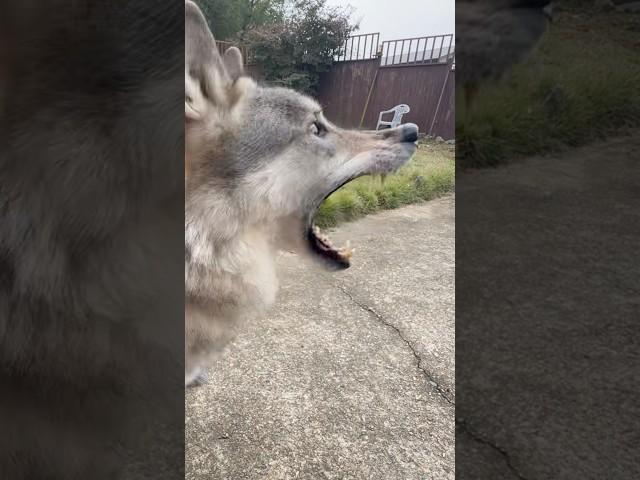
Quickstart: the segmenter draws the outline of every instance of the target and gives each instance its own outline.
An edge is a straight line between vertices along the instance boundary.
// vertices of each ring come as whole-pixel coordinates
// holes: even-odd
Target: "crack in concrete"
[[[460,430],[460,431],[465,432],[475,441],[491,448],[500,454],[504,459],[508,469],[520,480],[527,480],[513,464],[512,460],[508,452],[490,440],[483,437],[471,428],[466,420],[457,418],[456,423]]]
[[[448,396],[446,392],[438,383],[435,379],[422,365],[422,360],[419,355],[414,346],[410,341],[406,339],[403,333],[398,327],[387,321],[384,317],[371,307],[359,301],[348,291],[342,285],[333,285],[337,288],[351,300],[351,302],[363,310],[374,316],[380,323],[394,330],[399,337],[408,347],[415,358],[417,367],[427,379],[427,383],[432,386],[441,397],[450,404],[455,406],[455,402]]]

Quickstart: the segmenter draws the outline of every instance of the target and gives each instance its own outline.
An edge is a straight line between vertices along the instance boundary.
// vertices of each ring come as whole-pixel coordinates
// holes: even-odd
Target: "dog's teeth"
[[[317,236],[319,237],[320,233],[320,230],[318,226],[314,225],[313,228],[313,233]]]
[[[338,250],[338,252],[343,258],[350,259],[355,251],[355,249],[350,246],[350,241],[347,241],[346,245]]]

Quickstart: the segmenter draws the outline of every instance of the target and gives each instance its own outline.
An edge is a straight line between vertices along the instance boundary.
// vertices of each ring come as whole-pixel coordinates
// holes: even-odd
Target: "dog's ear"
[[[224,94],[223,90],[230,80],[227,74],[221,57],[216,47],[215,41],[203,15],[197,5],[191,1],[185,1],[185,115],[186,119],[196,120],[205,117],[208,102],[217,103],[224,101]]]
[[[239,49],[235,47],[231,47],[226,50],[223,61],[226,70],[232,81],[234,82],[244,75],[244,71],[242,55]]]
[[[185,5],[185,133],[189,133],[185,139],[185,189],[191,172],[198,163],[202,148],[209,148],[215,138],[232,125],[242,99],[256,86],[250,78],[244,76],[242,55],[236,47],[229,48],[222,57],[218,50],[213,36],[201,11],[191,0],[186,0]]]
[[[207,115],[209,107],[224,110],[230,109],[238,99],[241,91],[240,84],[253,83],[246,78],[239,82],[244,73],[241,53],[235,46],[228,49],[223,57],[218,53],[214,38],[208,27],[206,20],[196,4],[189,0],[185,4],[185,117],[186,121],[203,119]]]

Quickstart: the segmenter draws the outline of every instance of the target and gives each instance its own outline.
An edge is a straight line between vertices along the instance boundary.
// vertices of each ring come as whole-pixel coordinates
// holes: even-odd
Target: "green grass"
[[[396,174],[388,176],[383,179],[379,177],[364,177],[353,181],[336,192],[324,201],[317,213],[315,219],[316,224],[321,227],[329,227],[381,210],[394,208],[431,199],[443,194],[453,191],[455,178],[454,153],[453,146],[426,141],[422,141],[414,157],[401,169]]]
[[[467,118],[460,101],[457,110],[457,154],[460,167],[482,167],[496,165],[513,158],[561,150],[622,133],[626,130],[640,125],[640,43],[639,39],[640,21],[636,16],[618,12],[598,13],[566,9],[561,12],[534,55],[500,81],[484,85],[478,94],[475,105]],[[464,97],[458,93],[457,99]]]

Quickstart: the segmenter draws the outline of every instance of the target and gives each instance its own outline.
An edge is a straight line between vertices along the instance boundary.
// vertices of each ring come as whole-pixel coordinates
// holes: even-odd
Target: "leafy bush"
[[[227,40],[237,35],[240,39],[248,29],[261,25],[283,22],[286,0],[195,0],[206,17],[214,37],[218,40]]]
[[[352,26],[349,20],[350,10],[340,7],[328,7],[325,0],[294,0],[285,9],[283,22],[260,25],[249,29],[242,37],[242,42],[248,47],[251,54],[251,60],[259,65],[265,80],[272,84],[292,88],[313,95],[317,93],[320,75],[331,67],[334,55],[343,45],[346,39],[356,27]]]

